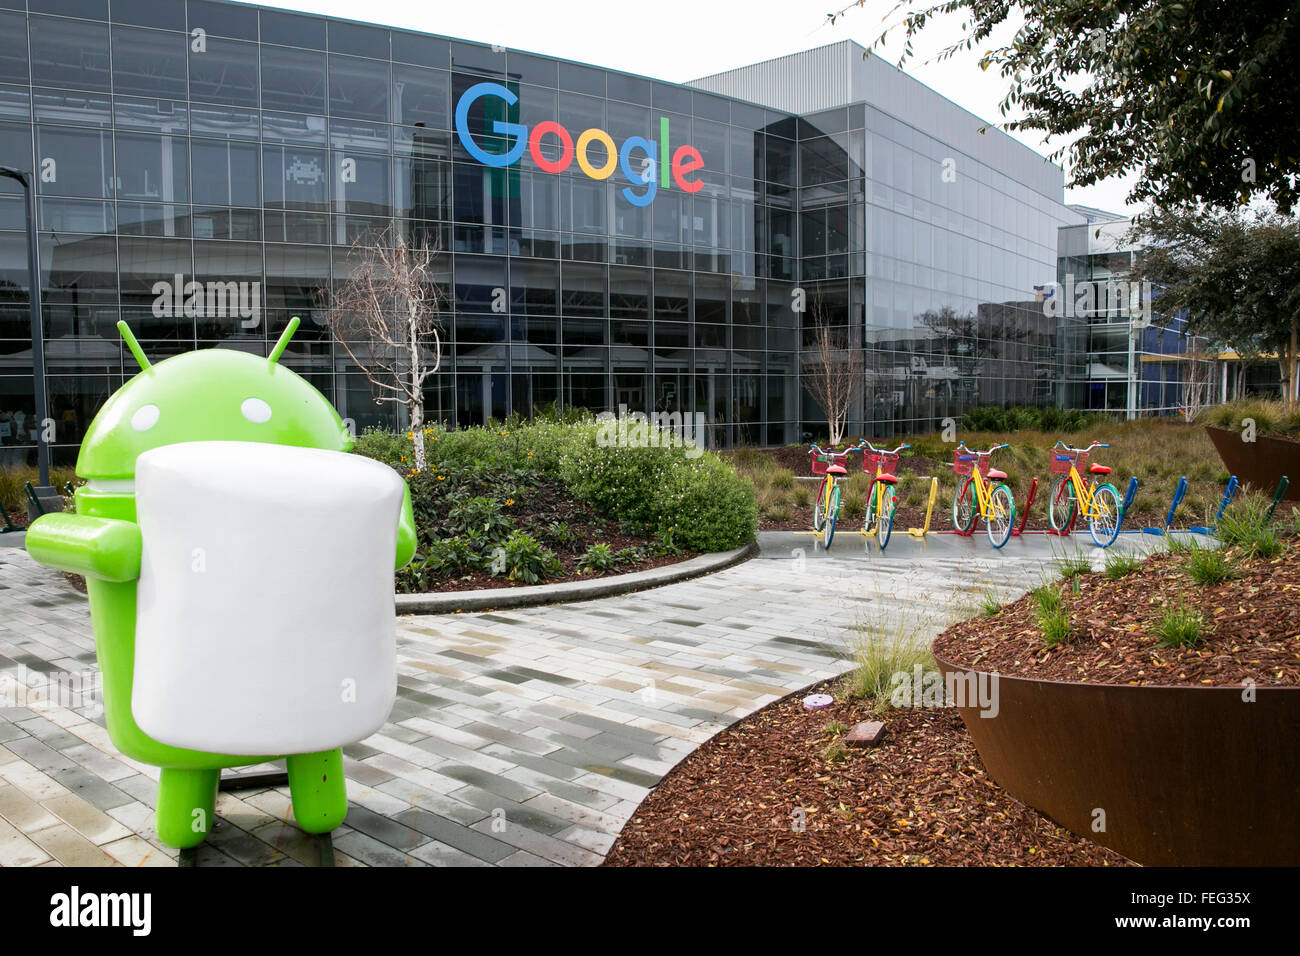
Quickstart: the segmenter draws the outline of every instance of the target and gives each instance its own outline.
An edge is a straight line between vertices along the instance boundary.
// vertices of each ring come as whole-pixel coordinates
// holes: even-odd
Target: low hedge
[[[559,480],[577,497],[602,516],[623,523],[630,531],[656,537],[677,548],[698,552],[725,551],[753,541],[757,527],[757,510],[752,487],[738,476],[731,464],[713,453],[670,443],[652,427],[643,433],[643,448],[602,441],[613,432],[589,415],[573,420],[545,420],[529,423],[514,422],[450,431],[438,425],[424,430],[428,467],[424,475],[412,475],[414,454],[410,435],[379,429],[368,430],[356,440],[355,452],[385,462],[409,478],[417,518],[434,519],[429,507],[441,498],[428,476],[428,468],[444,474],[472,472],[485,481],[518,480],[530,472]]]

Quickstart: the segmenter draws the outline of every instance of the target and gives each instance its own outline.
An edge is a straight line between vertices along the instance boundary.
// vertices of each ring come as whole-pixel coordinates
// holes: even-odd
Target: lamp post
[[[32,339],[35,415],[38,432],[38,471],[41,491],[49,487],[50,449],[44,435],[48,410],[46,397],[41,304],[41,284],[38,260],[39,252],[36,228],[36,198],[30,174],[12,167],[0,166],[0,177],[10,178],[20,183],[25,191],[26,205],[26,226],[28,250],[31,331]]]

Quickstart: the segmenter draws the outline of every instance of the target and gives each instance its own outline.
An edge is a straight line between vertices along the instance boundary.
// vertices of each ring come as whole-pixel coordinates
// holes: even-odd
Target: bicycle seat
[[[987,473],[987,478],[995,480],[999,480],[1007,478],[1007,474],[1005,472],[995,469],[990,469]]]
[[[1113,470],[1109,467],[1093,463],[1089,468],[1090,473],[1097,474],[1109,474]]]
[[[892,484],[897,483],[898,480],[895,475],[888,473],[881,473],[876,480],[883,482]]]
[[[827,468],[827,473],[841,475],[847,474],[845,467],[839,464],[830,464]]]

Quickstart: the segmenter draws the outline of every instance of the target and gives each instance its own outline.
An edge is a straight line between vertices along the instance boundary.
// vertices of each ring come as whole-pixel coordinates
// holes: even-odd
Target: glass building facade
[[[1088,222],[1060,229],[1060,257],[1056,294],[1073,306],[1062,310],[1063,401],[1068,407],[1123,413],[1125,417],[1178,413],[1187,403],[1209,404],[1220,399],[1226,369],[1204,338],[1186,336],[1186,315],[1166,315],[1151,307],[1150,291],[1131,288],[1128,279],[1140,248],[1129,235],[1132,220],[1084,207],[1076,207]],[[1149,305],[1141,309],[1142,297]]]
[[[88,421],[135,367],[114,326],[125,318],[151,360],[210,345],[266,353],[294,314],[304,320],[283,361],[314,383],[358,427],[401,423],[327,333],[320,298],[349,275],[349,248],[357,237],[395,222],[409,238],[436,243],[447,302],[442,369],[427,388],[427,417],[463,427],[551,405],[704,415],[711,445],[792,443],[824,427],[824,416],[800,386],[814,317],[825,317],[865,356],[866,379],[849,432],[882,435],[932,424],[975,404],[1061,401],[1061,331],[1032,293],[1057,275],[1057,228],[1079,218],[1062,204],[1062,171],[900,73],[896,97],[857,88],[860,70],[880,68],[849,42],[809,52],[808,83],[822,100],[796,109],[726,76],[679,85],[536,55],[396,29],[212,0],[0,0],[0,165],[36,170],[47,383],[57,462],[71,462]],[[23,200],[18,183],[0,179],[0,464],[33,460],[36,435]],[[194,282],[209,290],[206,307],[190,308],[168,292]],[[844,91],[821,76],[848,49]],[[214,287],[232,298],[212,309]]]

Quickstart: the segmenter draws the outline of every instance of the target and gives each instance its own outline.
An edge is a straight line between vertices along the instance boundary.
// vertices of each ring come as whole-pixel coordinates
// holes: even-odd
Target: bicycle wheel
[[[822,530],[824,548],[829,549],[833,539],[840,502],[840,490],[837,485],[830,493],[830,502],[826,510],[825,522]]]
[[[999,484],[992,491],[990,497],[990,514],[986,520],[986,530],[990,541],[995,548],[1002,548],[1009,540],[1015,521],[1015,506],[1013,494],[1006,484]]]
[[[954,492],[952,511],[953,527],[960,532],[967,533],[972,529],[975,521],[976,511],[974,500],[975,494],[972,477],[966,476],[964,483],[959,479],[959,483]]]
[[[1053,484],[1049,498],[1049,522],[1053,531],[1064,532],[1070,525],[1077,503],[1075,499],[1073,487],[1068,475],[1063,475],[1058,477]]]
[[[867,493],[862,530],[863,534],[869,534],[873,532],[875,528],[876,512],[876,497],[877,499],[874,480]]]
[[[883,484],[880,499],[880,507],[876,525],[876,532],[879,546],[882,551],[886,548],[890,538],[895,508],[894,491],[893,485]]]
[[[819,532],[823,531],[825,512],[825,503],[827,496],[826,485],[825,482],[818,488],[817,496],[814,503],[813,526],[813,530]]]
[[[1089,516],[1089,532],[1094,542],[1098,547],[1107,548],[1115,541],[1119,533],[1121,502],[1117,489],[1108,483],[1099,486],[1094,489],[1092,501],[1093,514]]]

